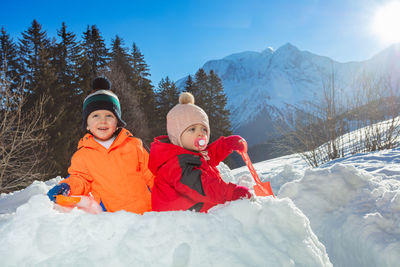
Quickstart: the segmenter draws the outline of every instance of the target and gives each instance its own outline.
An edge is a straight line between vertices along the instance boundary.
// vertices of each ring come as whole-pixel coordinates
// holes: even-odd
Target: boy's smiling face
[[[118,121],[116,117],[111,111],[107,110],[96,110],[89,114],[87,121],[87,130],[88,130],[98,139],[102,141],[105,141],[111,138],[116,130]]]
[[[181,137],[181,141],[183,148],[190,150],[196,151],[200,151],[206,148],[207,144],[208,144],[208,140],[207,135],[208,137],[208,131],[206,127],[204,125],[200,124],[195,124],[190,126],[182,133]],[[205,138],[205,144],[200,147],[196,146],[195,141],[199,138]]]

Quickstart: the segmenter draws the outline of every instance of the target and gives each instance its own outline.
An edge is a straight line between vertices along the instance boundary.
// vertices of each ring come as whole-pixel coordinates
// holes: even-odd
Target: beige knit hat
[[[179,103],[168,112],[167,117],[167,131],[170,141],[174,144],[183,147],[181,141],[181,136],[184,131],[190,126],[196,124],[201,124],[205,126],[208,130],[208,134],[207,138],[209,139],[210,135],[210,129],[209,124],[208,117],[204,110],[194,104],[194,97],[191,93],[183,92],[179,97]]]

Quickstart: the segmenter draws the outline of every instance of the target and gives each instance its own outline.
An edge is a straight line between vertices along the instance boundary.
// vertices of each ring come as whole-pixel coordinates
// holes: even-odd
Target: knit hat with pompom
[[[87,120],[89,115],[93,112],[97,110],[106,110],[110,111],[117,117],[118,123],[118,127],[125,127],[126,123],[122,120],[120,103],[117,95],[110,90],[111,84],[108,79],[102,77],[98,77],[93,80],[92,85],[92,90],[90,94],[84,99],[83,106],[82,115],[83,123],[82,127],[83,131],[87,131]]]
[[[201,124],[207,128],[208,132],[208,140],[210,136],[210,129],[209,124],[208,117],[204,110],[194,104],[194,97],[191,93],[183,92],[179,97],[179,103],[168,112],[167,117],[167,131],[170,141],[174,144],[183,147],[181,141],[181,136],[184,131],[190,126],[196,124]]]

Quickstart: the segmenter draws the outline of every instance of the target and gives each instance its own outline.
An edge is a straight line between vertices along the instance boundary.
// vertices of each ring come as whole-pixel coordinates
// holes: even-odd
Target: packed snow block
[[[332,266],[324,246],[311,230],[309,221],[290,199],[258,198],[254,201],[240,200],[216,206],[207,214],[188,211],[160,212],[151,212],[139,215],[122,211],[114,213],[89,214],[77,209],[65,214],[55,210],[52,203],[45,194],[39,194],[32,197],[24,204],[18,207],[15,213],[6,214],[0,218],[0,233],[2,244],[7,244],[0,247],[1,266],[137,266],[216,266],[220,267],[245,266]]]
[[[385,179],[385,176],[374,176],[367,172],[349,165],[336,164],[326,168],[319,168],[306,171],[303,178],[284,184],[279,192],[279,197],[289,197],[311,221],[311,227],[326,247],[331,260],[334,266],[398,266],[400,261],[400,221],[399,212],[400,180]],[[369,169],[374,168],[371,164]]]

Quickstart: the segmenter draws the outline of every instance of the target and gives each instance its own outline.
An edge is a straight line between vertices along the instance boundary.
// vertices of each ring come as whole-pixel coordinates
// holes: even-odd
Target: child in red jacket
[[[194,98],[192,94],[185,92],[180,95],[179,104],[172,108],[167,115],[167,128],[168,136],[162,136],[155,138],[151,146],[149,160],[149,167],[155,176],[154,185],[152,192],[152,207],[154,211],[191,210],[205,212],[215,205],[242,198],[250,198],[251,194],[247,188],[223,181],[216,166],[228,156],[233,150],[242,151],[244,147],[244,140],[239,136],[222,137],[208,146],[210,131],[207,114],[199,107],[194,104]]]

